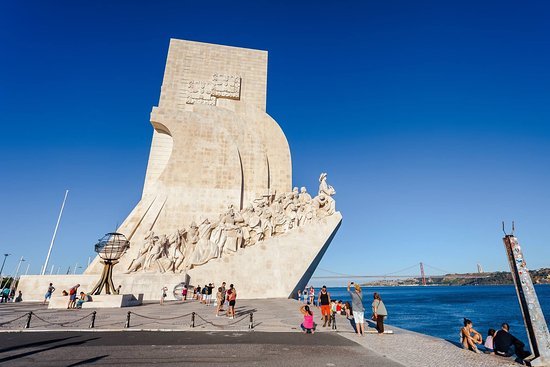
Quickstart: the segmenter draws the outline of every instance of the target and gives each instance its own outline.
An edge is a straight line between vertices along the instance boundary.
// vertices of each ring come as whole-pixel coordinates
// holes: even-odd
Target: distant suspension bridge
[[[404,278],[421,279],[423,285],[426,285],[427,279],[434,278],[441,278],[445,276],[464,279],[474,279],[487,277],[489,276],[482,273],[472,274],[456,274],[434,267],[422,262],[420,262],[405,268],[392,272],[380,275],[365,275],[345,274],[336,272],[321,268],[317,269],[330,274],[331,275],[317,275],[311,278],[314,279],[359,279],[364,278],[389,279]],[[424,269],[425,267],[440,274],[426,275]],[[404,272],[408,272],[419,268],[419,273],[412,275],[405,275]]]

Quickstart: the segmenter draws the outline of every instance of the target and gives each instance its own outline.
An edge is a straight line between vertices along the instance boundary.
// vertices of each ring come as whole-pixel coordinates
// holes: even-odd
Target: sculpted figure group
[[[241,210],[237,210],[231,205],[226,212],[213,222],[206,218],[201,219],[198,225],[194,222],[186,229],[178,229],[171,235],[156,235],[150,230],[146,235],[137,255],[128,266],[127,273],[142,271],[179,273],[203,264],[212,259],[228,256],[272,237],[281,235],[297,227],[304,226],[314,221],[335,214],[335,201],[332,197],[336,193],[333,187],[326,182],[327,174],[323,172],[319,178],[319,188],[318,195],[312,198],[304,186],[299,191],[296,186],[292,192],[286,193],[265,195],[257,199]]]

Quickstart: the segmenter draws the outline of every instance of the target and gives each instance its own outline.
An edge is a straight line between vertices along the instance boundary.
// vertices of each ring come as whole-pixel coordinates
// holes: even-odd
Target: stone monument
[[[336,210],[334,196],[336,192],[327,182],[327,173],[320,174],[317,195],[311,196],[305,187],[292,188],[291,155],[286,137],[277,122],[266,113],[267,52],[263,51],[171,39],[159,103],[151,112],[153,135],[143,191],[141,199],[117,231],[125,235],[130,242],[129,248],[121,257],[113,275],[114,282],[122,285],[123,292],[142,293],[146,299],[158,299],[162,286],[174,287],[186,279],[193,285],[234,283],[240,298],[288,297],[306,285],[340,225],[342,217]],[[103,267],[97,257],[77,280],[84,286],[86,276],[95,279]],[[36,277],[22,278],[23,287],[27,286],[26,300],[32,293],[30,286]]]

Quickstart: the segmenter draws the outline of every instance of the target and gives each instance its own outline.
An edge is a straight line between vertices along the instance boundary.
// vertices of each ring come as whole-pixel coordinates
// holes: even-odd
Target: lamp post
[[[64,208],[67,197],[69,190],[66,190],[64,198],[58,218],[54,231],[52,238],[47,255],[41,274],[41,275],[45,275],[53,246],[56,236],[59,225]]]
[[[82,267],[77,264],[79,263],[76,263],[73,271],[73,275],[75,275],[77,271],[77,269],[81,268]]]
[[[111,294],[111,289],[114,293],[115,289],[112,278],[113,268],[124,252],[129,246],[129,242],[123,234],[117,233],[107,233],[95,246],[95,250],[98,254],[104,267],[100,280],[96,285],[91,292],[91,294],[100,295],[104,286],[106,289],[106,294]]]
[[[28,263],[27,266],[25,273],[25,275],[28,275],[28,272],[30,267],[30,263]]]

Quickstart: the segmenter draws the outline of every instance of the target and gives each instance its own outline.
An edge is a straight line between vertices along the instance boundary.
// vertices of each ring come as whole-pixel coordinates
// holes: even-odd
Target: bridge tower
[[[425,276],[424,267],[422,262],[420,262],[420,269],[422,281],[422,285],[425,286],[426,286],[426,280]]]

